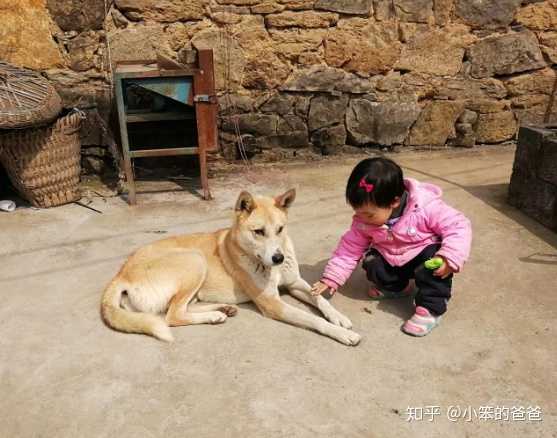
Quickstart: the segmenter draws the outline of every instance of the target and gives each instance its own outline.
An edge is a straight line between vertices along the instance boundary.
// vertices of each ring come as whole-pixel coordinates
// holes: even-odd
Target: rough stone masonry
[[[228,158],[236,158],[234,127],[238,124],[245,144],[254,152],[278,148],[314,148],[326,154],[337,152],[343,145],[364,146],[428,146],[492,144],[514,139],[520,124],[541,124],[556,75],[551,67],[557,60],[557,0],[101,0],[20,0],[15,7],[11,2],[0,0],[0,59],[43,71],[56,85],[68,106],[105,110],[110,107],[110,61],[138,58],[147,59],[161,53],[183,62],[194,49],[213,47],[216,59],[216,78],[220,99],[221,153]],[[83,145],[103,146],[101,129],[91,126]],[[553,110],[550,121],[557,122],[557,109]],[[95,153],[102,154],[102,148],[94,148]]]

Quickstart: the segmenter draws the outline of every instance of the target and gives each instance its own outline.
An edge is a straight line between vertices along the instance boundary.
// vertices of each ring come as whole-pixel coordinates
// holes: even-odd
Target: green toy
[[[431,270],[435,270],[439,268],[443,265],[444,261],[441,257],[436,257],[426,260],[424,264],[426,268]]]

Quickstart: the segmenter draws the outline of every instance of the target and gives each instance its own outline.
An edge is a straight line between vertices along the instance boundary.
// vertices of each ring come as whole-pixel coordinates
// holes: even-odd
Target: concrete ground
[[[471,217],[475,235],[471,260],[455,281],[454,296],[442,325],[425,339],[410,338],[399,331],[400,324],[413,313],[410,301],[372,303],[366,299],[366,283],[361,269],[331,302],[351,319],[364,340],[358,347],[346,347],[323,336],[262,317],[251,305],[243,306],[237,316],[218,326],[195,326],[173,329],[176,341],[169,345],[145,336],[116,333],[104,326],[99,317],[99,298],[104,287],[130,252],[147,242],[177,234],[211,230],[229,225],[232,206],[240,189],[273,194],[295,185],[299,196],[291,211],[290,233],[296,245],[304,277],[314,282],[352,215],[343,198],[345,179],[359,156],[264,168],[212,178],[215,201],[203,202],[186,190],[139,195],[139,206],[130,209],[120,198],[93,198],[91,206],[103,214],[73,204],[49,210],[22,209],[0,215],[0,432],[1,437],[394,437],[403,436],[442,437],[557,437],[556,339],[557,295],[557,235],[507,205],[505,199],[515,150],[509,147],[466,151],[407,153],[394,155],[409,176],[439,184],[445,190],[445,199]],[[423,420],[407,421],[411,410]]]

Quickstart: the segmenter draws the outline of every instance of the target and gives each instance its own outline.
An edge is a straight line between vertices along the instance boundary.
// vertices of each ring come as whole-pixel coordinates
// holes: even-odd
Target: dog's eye
[[[277,231],[277,234],[280,234],[283,230],[284,227],[282,226],[280,226]]]
[[[253,230],[253,231],[256,235],[263,236],[265,235],[264,229],[255,229],[257,230]]]

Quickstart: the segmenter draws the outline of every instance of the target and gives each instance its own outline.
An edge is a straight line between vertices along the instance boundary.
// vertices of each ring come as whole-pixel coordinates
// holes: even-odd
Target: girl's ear
[[[276,197],[275,198],[275,206],[276,206],[281,209],[285,210],[289,208],[293,203],[296,197],[296,191],[295,189],[291,189],[286,192]]]
[[[401,198],[399,197],[395,197],[390,206],[393,209],[395,209],[399,207],[401,202]]]

